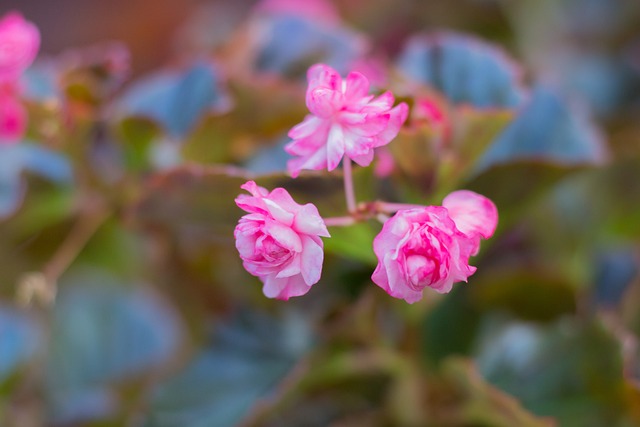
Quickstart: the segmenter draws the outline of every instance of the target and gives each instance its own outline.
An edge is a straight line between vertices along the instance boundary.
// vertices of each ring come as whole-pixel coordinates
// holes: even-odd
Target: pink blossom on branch
[[[429,206],[398,211],[393,217],[386,221],[381,231],[374,240],[374,250],[379,262],[372,276],[374,282],[392,296],[414,304],[422,298],[424,289],[428,287],[440,293],[448,293],[455,282],[464,281],[476,271],[475,267],[469,265],[469,257],[476,254],[479,248],[480,238],[490,238],[495,230],[498,218],[496,206],[488,199],[470,191],[456,191],[445,198],[445,207],[437,206]]]
[[[236,204],[248,213],[241,218],[234,232],[236,244],[245,269],[251,274],[258,277],[264,283],[263,292],[267,297],[287,300],[292,297],[306,294],[312,285],[320,281],[323,259],[323,243],[319,236],[330,237],[324,222],[314,204],[298,205],[284,188],[277,188],[270,192],[250,181],[241,186],[252,195],[240,195],[236,200]]]
[[[22,73],[31,65],[37,54],[40,44],[40,35],[37,27],[28,21],[24,20],[21,14],[17,12],[10,12],[0,19],[0,81],[9,81],[18,79]]]
[[[306,95],[306,103],[311,113],[290,131],[289,136],[294,140],[285,147],[286,152],[297,157],[289,161],[288,170],[295,178],[302,169],[319,170],[334,170],[345,155],[362,166],[368,166],[374,158],[374,149],[388,144],[398,133],[408,114],[408,107],[404,102],[393,108],[394,98],[390,91],[377,97],[369,94],[369,80],[359,72],[351,72],[345,80],[332,68],[323,64],[318,64],[311,67],[307,74],[309,84]]]

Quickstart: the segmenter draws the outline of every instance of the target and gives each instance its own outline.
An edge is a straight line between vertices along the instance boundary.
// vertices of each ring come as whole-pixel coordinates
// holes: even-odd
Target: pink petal
[[[372,147],[369,151],[364,154],[356,155],[350,155],[349,157],[356,163],[361,166],[365,167],[369,165],[370,165],[374,158],[374,151]]]
[[[259,186],[253,181],[249,181],[239,187],[249,192],[255,197],[262,197],[267,196],[269,192],[264,188]]]
[[[303,278],[307,285],[311,286],[320,280],[323,261],[323,251],[322,242],[319,243],[309,236],[303,234],[301,238],[303,246],[302,252],[300,256],[301,258],[301,273]]]
[[[340,75],[336,70],[325,64],[317,64],[310,67],[307,73],[307,77],[309,84],[309,90],[312,90],[319,86],[323,86],[332,90],[341,91],[342,79]]]
[[[358,72],[354,71],[347,76],[346,81],[346,87],[344,93],[345,99],[349,102],[353,102],[355,103],[361,100],[362,98],[367,96],[369,91],[370,87],[369,81],[366,76]]]
[[[279,206],[283,209],[293,214],[300,209],[300,205],[294,201],[288,191],[280,187],[273,190],[269,195],[269,199]]]
[[[306,284],[301,275],[291,276],[293,277],[281,278],[277,278],[274,276],[267,276],[263,278],[264,285],[263,288],[263,293],[270,298],[276,298],[282,300],[287,300],[291,297],[300,296],[305,294],[309,291],[310,286]]]
[[[302,249],[302,243],[298,234],[289,227],[273,220],[267,220],[264,227],[264,232],[274,238],[282,247],[295,252],[300,252]]]
[[[280,223],[286,226],[291,226],[293,222],[294,217],[293,213],[286,210],[281,206],[273,200],[269,198],[264,198],[263,200],[266,208],[273,218]]]
[[[312,115],[307,115],[304,120],[289,131],[288,136],[293,139],[299,139],[308,137],[314,134],[318,131],[318,128],[324,124],[326,120],[324,120]]]
[[[301,256],[294,256],[291,260],[284,268],[277,273],[276,278],[281,278],[290,277],[301,273]]]
[[[395,99],[393,95],[389,90],[376,98],[367,103],[367,105],[360,111],[368,113],[376,113],[385,112],[392,107]]]
[[[388,126],[376,136],[376,140],[375,147],[383,146],[387,144],[396,137],[400,129],[407,118],[408,114],[408,105],[404,103],[401,103],[391,110],[389,112]]]
[[[319,87],[308,92],[306,98],[306,104],[309,110],[318,117],[325,118],[330,117],[342,108],[344,101],[344,95],[339,91],[323,87]]]
[[[312,204],[305,204],[297,213],[293,222],[293,227],[297,232],[312,235],[316,235],[324,237],[331,237],[324,222],[319,213],[316,206]]]
[[[498,213],[495,204],[487,198],[474,192],[467,190],[461,190],[450,193],[443,201],[443,206],[449,211],[449,215],[453,220],[460,231],[470,237],[478,234],[486,239],[492,236],[495,231],[498,220]]]
[[[330,131],[327,143],[327,167],[329,171],[334,170],[339,164],[345,152],[345,138],[342,127],[339,125],[333,125]]]
[[[327,169],[327,151],[324,147],[318,150],[310,156],[292,159],[287,162],[287,169],[293,178],[297,177],[302,169],[313,170],[323,170]]]
[[[314,133],[310,135],[293,141],[285,145],[284,149],[288,154],[300,156],[308,156],[313,154],[319,150],[324,149],[327,142],[328,137],[332,124],[330,120],[319,119],[323,122],[319,125]]]
[[[381,133],[388,126],[390,119],[390,114],[368,114],[362,122],[356,125],[352,125],[347,127],[348,131],[354,134],[361,136],[375,136]]]

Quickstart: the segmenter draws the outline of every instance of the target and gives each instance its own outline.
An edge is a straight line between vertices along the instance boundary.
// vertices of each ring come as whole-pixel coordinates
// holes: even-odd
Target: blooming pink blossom
[[[464,281],[476,271],[475,267],[469,265],[469,257],[477,253],[480,237],[489,238],[493,233],[497,223],[497,211],[491,200],[470,191],[457,191],[446,197],[446,207],[436,206],[429,206],[398,211],[393,217],[386,221],[381,232],[374,240],[374,250],[379,262],[372,276],[374,282],[392,296],[413,303],[421,299],[424,288],[429,287],[440,293],[448,293],[455,282]]]
[[[308,115],[303,122],[297,125],[288,134],[293,140],[284,148],[288,153],[298,157],[289,161],[288,168],[293,177],[297,176],[302,169],[321,170],[325,169],[334,170],[345,155],[362,166],[368,166],[373,160],[375,148],[388,144],[398,133],[408,114],[408,105],[402,103],[393,108],[394,98],[391,92],[386,92],[376,98],[369,94],[369,80],[359,72],[351,72],[344,81],[337,72],[327,65],[318,64],[311,67],[307,74],[309,84],[306,95],[306,104],[312,114]]]
[[[16,12],[10,12],[0,19],[0,80],[4,81],[18,79],[21,73],[29,67],[35,58],[39,48],[40,42],[40,36],[37,27],[23,18],[22,15]]]
[[[319,281],[323,262],[323,243],[319,236],[330,237],[326,227],[314,204],[298,205],[284,188],[277,188],[270,192],[256,184],[251,180],[240,187],[250,192],[252,196],[240,195],[236,200],[236,204],[248,213],[241,218],[234,232],[236,246],[246,270],[253,275],[259,277],[263,284],[263,292],[267,297],[286,300],[292,297],[306,294],[312,285]]]
[[[18,142],[25,134],[27,122],[27,114],[25,109],[16,96],[10,93],[0,93],[0,145],[12,144]]]

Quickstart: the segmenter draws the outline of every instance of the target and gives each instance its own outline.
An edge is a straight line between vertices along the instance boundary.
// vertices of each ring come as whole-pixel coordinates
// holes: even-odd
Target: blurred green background
[[[332,13],[307,16],[301,1],[297,13],[260,9],[251,1],[0,0],[0,12],[19,10],[42,30],[42,54],[23,79],[30,123],[26,140],[0,152],[0,425],[9,427],[68,426],[222,427],[229,426],[640,426],[640,282],[638,278],[640,230],[640,4],[635,0],[338,0],[326,3]],[[369,76],[379,91],[389,89],[413,107],[410,120],[389,149],[396,163],[393,174],[380,179],[368,167],[355,170],[358,200],[382,200],[437,205],[452,190],[466,187],[493,199],[501,215],[498,230],[473,260],[478,272],[447,295],[425,292],[424,300],[411,306],[391,298],[369,280],[376,261],[370,245],[381,224],[369,223],[331,231],[322,280],[305,296],[285,302],[265,299],[259,281],[243,270],[231,234],[241,212],[232,202],[249,176],[266,188],[286,187],[299,203],[314,202],[324,217],[345,214],[341,174],[307,174],[294,181],[284,173],[286,131],[304,118],[305,70],[314,62],[326,62],[345,74],[355,67]],[[419,115],[417,105],[426,98],[444,111],[450,135]]]

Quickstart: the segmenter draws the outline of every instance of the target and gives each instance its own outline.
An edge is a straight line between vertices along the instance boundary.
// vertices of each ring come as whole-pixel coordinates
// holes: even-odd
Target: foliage
[[[633,1],[410,2],[310,1],[330,7],[331,14],[314,19],[280,0],[244,11],[242,21],[206,50],[182,52],[157,70],[130,78],[128,55],[121,45],[102,45],[38,60],[21,76],[19,97],[30,119],[22,140],[0,145],[0,426],[197,426],[552,426],[640,425],[639,301],[640,171],[640,7]],[[388,147],[394,170],[381,178],[371,168],[357,167],[353,175],[359,201],[388,200],[401,203],[438,204],[452,191],[467,188],[492,199],[501,217],[496,234],[471,261],[479,270],[448,294],[429,293],[413,306],[389,297],[370,281],[376,259],[371,243],[383,226],[372,219],[348,228],[329,228],[322,279],[307,295],[284,302],[263,298],[260,281],[246,273],[234,245],[233,230],[243,212],[233,202],[248,179],[270,189],[285,187],[299,204],[314,202],[323,218],[345,215],[343,172],[304,172],[295,180],[286,171],[287,132],[306,117],[304,72],[321,61],[345,74],[356,68],[371,78],[378,94],[388,89],[409,106],[409,119]],[[424,101],[439,114],[419,114]]]

